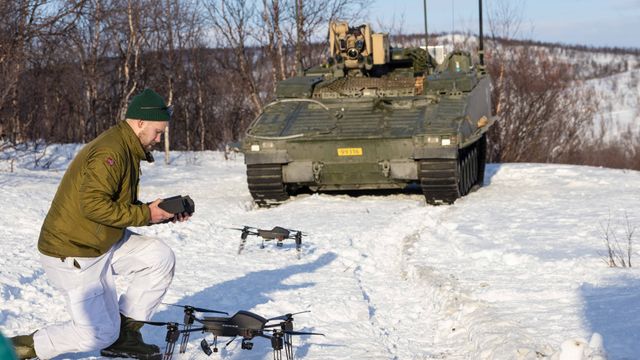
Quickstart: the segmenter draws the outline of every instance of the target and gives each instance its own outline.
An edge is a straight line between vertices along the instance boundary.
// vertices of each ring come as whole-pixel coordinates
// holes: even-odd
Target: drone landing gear
[[[297,256],[298,260],[299,260],[301,256],[301,252],[302,236],[303,235],[302,232],[297,232],[294,239],[295,239],[296,248]]]
[[[170,360],[172,357],[174,351],[175,345],[180,336],[180,332],[178,328],[178,323],[167,323],[167,332],[165,340],[167,344],[165,350],[163,358],[165,360]]]
[[[239,256],[244,249],[246,242],[247,238],[249,234],[248,230],[243,230],[242,234],[241,235],[241,241],[239,245],[238,252],[238,254]]]
[[[293,360],[293,349],[291,340],[292,336],[289,334],[282,332],[274,332],[271,338],[271,343],[273,350],[273,360],[283,360],[282,352],[284,349],[285,360]]]

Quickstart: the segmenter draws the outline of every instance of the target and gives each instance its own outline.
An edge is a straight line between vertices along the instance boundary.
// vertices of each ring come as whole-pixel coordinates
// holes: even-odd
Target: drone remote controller
[[[172,197],[166,198],[161,202],[157,205],[163,210],[173,214],[178,214],[187,213],[191,216],[195,211],[195,205],[193,200],[188,196],[183,196],[180,195]]]

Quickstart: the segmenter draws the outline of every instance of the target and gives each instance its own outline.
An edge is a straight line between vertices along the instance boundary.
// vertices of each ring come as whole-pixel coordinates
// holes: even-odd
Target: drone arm
[[[203,327],[201,328],[194,328],[181,330],[178,332],[183,333],[200,332],[198,331],[203,332],[207,329]]]
[[[256,334],[255,337],[263,337],[261,338],[271,339],[273,336],[262,333],[258,333],[260,334]]]
[[[281,323],[276,323],[278,324],[274,324],[266,325],[264,327],[265,329],[272,328],[277,328],[281,327]]]
[[[309,332],[291,331],[284,331],[285,334],[294,335],[314,335],[325,336],[325,334],[321,333]]]

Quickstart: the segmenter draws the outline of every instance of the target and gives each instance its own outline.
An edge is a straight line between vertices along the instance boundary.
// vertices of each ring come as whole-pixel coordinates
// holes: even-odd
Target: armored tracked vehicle
[[[344,22],[331,22],[329,30],[330,57],[327,62],[277,84],[276,100],[268,105],[248,129],[242,147],[246,162],[248,187],[256,203],[263,207],[284,201],[294,192],[303,187],[314,191],[402,189],[411,184],[419,184],[428,204],[450,204],[482,184],[485,169],[486,133],[493,122],[490,109],[490,81],[482,66],[473,64],[469,52],[455,51],[445,56],[439,64],[428,50],[420,48],[390,48],[387,33],[373,33],[367,24],[353,27]]]

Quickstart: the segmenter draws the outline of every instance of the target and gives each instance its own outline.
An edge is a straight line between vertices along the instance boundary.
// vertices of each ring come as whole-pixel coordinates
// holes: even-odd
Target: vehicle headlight
[[[427,138],[426,139],[428,144],[439,144],[440,142],[440,136],[427,136]]]

